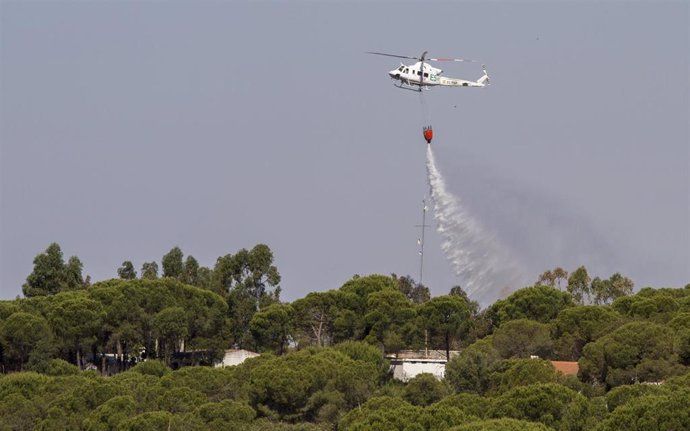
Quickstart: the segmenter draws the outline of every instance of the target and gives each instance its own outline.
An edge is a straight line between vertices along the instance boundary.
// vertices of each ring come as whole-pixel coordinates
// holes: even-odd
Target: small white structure
[[[229,349],[225,351],[223,359],[219,362],[214,365],[216,367],[235,366],[243,363],[246,359],[256,357],[261,355],[258,353],[242,349]]]
[[[418,375],[424,373],[430,373],[440,380],[444,378],[446,359],[445,352],[437,351],[418,352],[416,351],[404,351],[391,355],[385,357],[390,361],[393,378],[406,382]],[[451,350],[450,354],[451,358],[459,353]]]

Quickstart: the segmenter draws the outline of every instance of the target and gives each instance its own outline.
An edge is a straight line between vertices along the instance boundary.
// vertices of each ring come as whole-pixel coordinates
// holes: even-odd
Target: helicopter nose
[[[389,77],[395,79],[396,77],[396,72],[398,71],[391,71],[387,74],[389,74]]]

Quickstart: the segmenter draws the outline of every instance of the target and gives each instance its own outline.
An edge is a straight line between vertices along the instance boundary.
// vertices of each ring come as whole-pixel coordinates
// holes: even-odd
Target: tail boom
[[[470,81],[461,79],[446,77],[440,77],[439,81],[439,85],[443,86],[458,87],[483,87],[489,84],[489,77],[486,71],[485,67],[483,67],[483,75],[476,81]]]

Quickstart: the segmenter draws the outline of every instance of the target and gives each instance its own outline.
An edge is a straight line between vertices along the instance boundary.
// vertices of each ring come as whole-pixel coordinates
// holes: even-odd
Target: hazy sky
[[[529,284],[545,269],[586,265],[592,275],[606,277],[617,271],[632,278],[638,286],[681,286],[690,282],[689,11],[688,2],[221,2],[22,2],[0,2],[0,298],[15,298],[32,267],[33,258],[52,242],[59,242],[66,257],[77,255],[94,281],[114,277],[122,261],[157,261],[175,245],[211,268],[217,257],[265,242],[274,252],[286,301],[314,291],[339,287],[354,274],[393,273],[418,277],[417,224],[421,223],[421,199],[428,194],[419,96],[393,87],[386,73],[398,65],[395,59],[365,55],[364,51],[383,51],[406,55],[459,56],[485,61],[491,77],[490,88],[435,89],[424,94],[435,134],[434,153],[449,190],[521,261]],[[424,281],[436,296],[460,282],[441,252],[439,233],[427,229]],[[482,74],[477,64],[444,64],[445,75],[476,79]]]

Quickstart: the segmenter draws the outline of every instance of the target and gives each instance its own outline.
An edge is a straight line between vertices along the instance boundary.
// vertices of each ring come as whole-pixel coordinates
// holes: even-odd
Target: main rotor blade
[[[427,60],[431,61],[442,62],[446,61],[453,62],[478,62],[477,60],[469,59],[449,58],[428,58]]]
[[[376,52],[365,52],[365,53],[377,55],[387,56],[391,57],[408,59],[419,60],[419,58],[418,57],[404,56],[391,54]]]

